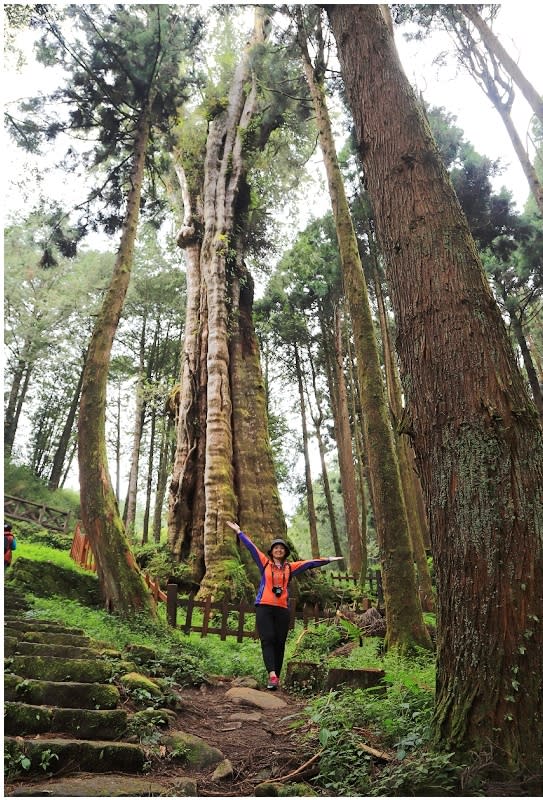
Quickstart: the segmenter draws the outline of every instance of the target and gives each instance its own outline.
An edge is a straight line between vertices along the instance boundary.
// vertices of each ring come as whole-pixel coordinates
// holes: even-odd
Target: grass
[[[329,665],[355,669],[369,667],[385,669],[387,689],[385,694],[370,690],[337,690],[306,699],[309,722],[308,736],[314,739],[317,735],[322,753],[316,783],[320,791],[337,795],[393,796],[430,794],[453,795],[457,787],[459,767],[452,765],[450,757],[430,752],[430,738],[435,676],[434,658],[425,651],[407,660],[393,653],[382,654],[379,639],[364,639],[362,646],[357,646],[346,656],[329,660]],[[129,645],[143,645],[156,651],[157,662],[174,667],[174,680],[181,686],[197,683],[212,675],[235,676],[252,676],[263,683],[265,676],[259,641],[246,639],[239,644],[234,636],[223,641],[216,635],[186,634],[167,625],[165,604],[159,604],[157,622],[153,623],[146,617],[134,617],[127,620],[62,596],[34,597],[32,614],[84,629],[89,636],[119,650]],[[66,570],[88,574],[75,565],[68,553],[40,543],[23,540],[14,555],[16,559],[21,556],[43,563],[45,570],[50,562]],[[337,632],[329,622],[311,628],[315,642],[305,655],[319,664],[335,646]],[[394,755],[394,761],[383,769],[359,747],[361,741],[389,751]],[[298,655],[300,642],[312,638],[302,634],[303,628],[299,622],[287,639],[286,660]],[[185,619],[180,608],[179,625]]]

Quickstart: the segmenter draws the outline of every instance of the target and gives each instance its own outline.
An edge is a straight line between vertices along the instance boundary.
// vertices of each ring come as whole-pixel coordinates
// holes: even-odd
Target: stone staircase
[[[5,586],[4,642],[5,665],[4,688],[4,728],[5,766],[8,777],[5,793],[12,796],[33,796],[37,793],[61,796],[121,796],[196,795],[196,783],[191,780],[166,786],[145,776],[150,760],[149,748],[130,740],[130,720],[135,716],[123,708],[124,698],[117,684],[119,676],[137,673],[136,664],[122,659],[121,653],[91,639],[81,630],[65,627],[59,623],[31,618],[28,603],[15,589]],[[73,776],[68,783],[54,780],[57,775]]]

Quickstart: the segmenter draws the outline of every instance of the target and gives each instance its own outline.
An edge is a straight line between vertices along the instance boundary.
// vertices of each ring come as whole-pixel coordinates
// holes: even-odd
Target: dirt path
[[[283,691],[262,693],[266,697],[280,698],[286,704],[283,708],[264,709],[248,704],[246,700],[236,702],[226,695],[233,686],[231,679],[214,679],[213,685],[204,685],[198,689],[184,689],[181,694],[183,706],[178,718],[178,727],[182,730],[204,739],[208,744],[219,748],[233,766],[233,776],[218,783],[200,773],[197,777],[199,796],[254,796],[254,787],[265,780],[277,780],[295,771],[312,757],[318,748],[318,741],[310,734],[303,709],[304,703]],[[309,773],[309,769],[291,780],[302,781]]]

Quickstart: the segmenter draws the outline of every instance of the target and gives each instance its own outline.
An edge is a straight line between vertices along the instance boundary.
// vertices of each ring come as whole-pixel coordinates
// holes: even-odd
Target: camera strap
[[[277,588],[281,588],[283,591],[288,584],[290,580],[291,574],[290,564],[286,561],[282,568],[276,566],[272,560],[268,560],[265,566],[265,569],[269,564],[271,569],[272,589]],[[275,582],[275,573],[279,571],[281,574],[281,586]],[[287,574],[287,569],[288,571],[288,577]]]

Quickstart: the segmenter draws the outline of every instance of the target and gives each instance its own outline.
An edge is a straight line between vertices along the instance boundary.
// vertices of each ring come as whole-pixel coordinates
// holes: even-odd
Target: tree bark
[[[243,199],[239,194],[245,185],[244,135],[257,109],[257,85],[251,67],[252,49],[264,41],[264,18],[257,9],[254,33],[234,74],[226,108],[210,121],[202,177],[188,179],[182,168],[182,153],[178,162],[185,217],[179,240],[187,248],[187,316],[180,398],[177,451],[170,491],[169,539],[173,552],[179,559],[191,556],[195,581],[200,582],[202,596],[224,597],[234,589],[231,572],[239,562],[236,541],[225,524],[228,519],[237,519],[259,546],[263,546],[271,529],[280,536],[286,527],[280,507],[268,439],[263,430],[266,423],[262,376],[255,373],[256,352],[243,363],[232,364],[231,333],[244,320],[243,295],[244,274],[242,240],[234,231],[235,222],[242,233]],[[256,458],[273,477],[260,488],[258,471],[245,473],[243,465],[253,463]],[[249,430],[248,421],[253,410],[258,416],[253,425],[260,437],[234,441],[240,431]],[[234,385],[233,369],[242,375],[247,367],[248,384]],[[255,347],[250,337],[240,345],[243,357]],[[271,496],[259,511],[257,499],[268,489]],[[234,403],[234,391],[238,391],[239,406]],[[254,454],[248,458],[248,447],[256,448]]]
[[[88,356],[84,369],[79,418],[79,460],[82,521],[95,557],[98,578],[106,608],[121,615],[131,616],[140,610],[154,615],[153,602],[131,551],[120,516],[108,469],[105,431],[107,382],[112,344],[118,325],[130,279],[139,214],[146,152],[150,134],[150,111],[148,105],[143,111],[139,122],[134,144],[132,174],[120,244],[111,281],[105,295],[91,338]]]
[[[146,319],[144,317],[139,346],[139,356],[138,377],[135,394],[134,428],[132,436],[132,447],[127,495],[123,515],[123,522],[128,535],[133,536],[135,527],[141,443],[146,412],[145,389],[145,383],[147,376],[145,367]]]
[[[48,483],[49,489],[58,489],[65,464],[68,449],[78,409],[83,379],[83,369],[82,369],[63,428],[53,459],[53,463]]]
[[[323,415],[317,384],[315,367],[310,348],[308,348],[308,352],[311,369],[313,390],[317,409],[317,413],[312,415],[318,445],[321,467],[321,476],[328,513],[333,544],[334,546],[334,555],[338,557],[343,557],[337,525],[336,516],[331,493],[325,454],[325,447],[321,431]]]
[[[377,5],[341,5],[328,7],[354,121],[387,272],[397,324],[397,344],[410,424],[428,510],[438,594],[438,656],[435,719],[436,740],[441,747],[460,753],[500,753],[500,764],[514,774],[517,770],[541,774],[543,746],[543,697],[540,685],[543,668],[543,545],[541,537],[543,514],[543,436],[535,408],[529,398],[468,227],[423,113],[402,69],[393,42]]]
[[[398,465],[386,401],[368,294],[344,185],[339,167],[323,85],[316,75],[323,73],[324,53],[317,55],[318,69],[314,67],[310,59],[300,11],[298,17],[298,28],[304,71],[314,105],[336,229],[345,285],[345,292],[352,322],[359,383],[363,408],[364,440],[367,453],[370,478],[373,485],[374,512],[382,562],[383,582],[387,620],[386,646],[407,650],[415,645],[431,649],[431,641],[423,620],[421,607],[416,585],[412,551]],[[358,561],[356,575],[362,565]]]
[[[313,558],[319,558],[320,556],[317,530],[317,526],[311,470],[309,454],[309,437],[307,425],[307,415],[306,410],[304,385],[298,347],[294,342],[294,351],[295,369],[298,387],[302,428],[302,434],[305,474],[306,496],[311,548],[311,553]]]
[[[340,310],[337,306],[334,320],[335,342],[335,369],[337,393],[336,435],[343,501],[349,551],[349,559],[348,563],[351,573],[358,579],[364,580],[368,563],[364,563],[360,524],[360,517],[357,499],[351,428],[350,427],[347,390],[344,369],[345,370],[342,346],[342,327]]]

